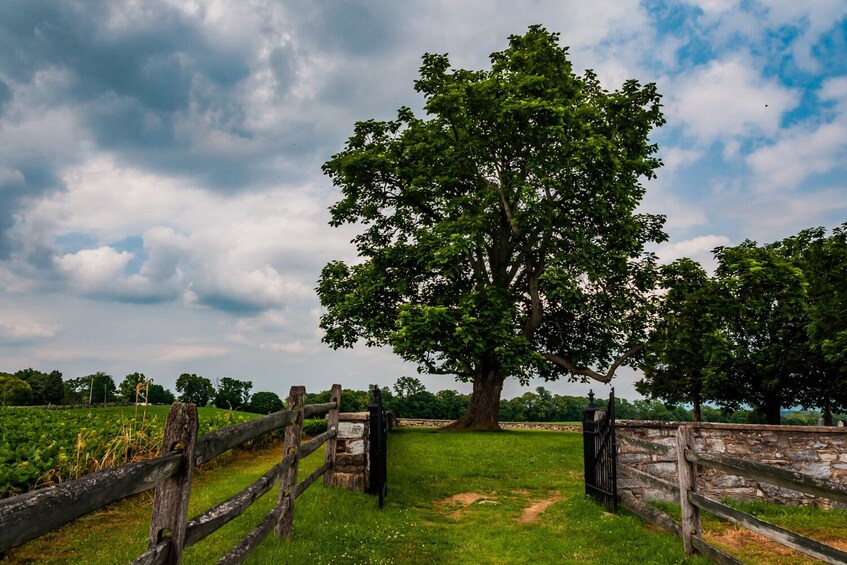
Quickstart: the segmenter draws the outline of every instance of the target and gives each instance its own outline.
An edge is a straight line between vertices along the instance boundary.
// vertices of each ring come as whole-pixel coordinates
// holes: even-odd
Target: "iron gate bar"
[[[378,496],[379,509],[383,509],[384,499],[387,494],[387,435],[388,431],[387,418],[382,402],[381,391],[377,385],[373,390],[373,400],[368,406],[370,430],[370,445],[369,449],[370,463],[369,483],[368,492]]]
[[[598,409],[594,402],[593,390],[589,392],[589,404],[583,414],[585,491],[585,493],[610,511],[617,512],[617,486],[615,421],[614,400],[614,388],[612,388],[606,410],[602,417],[597,418]]]

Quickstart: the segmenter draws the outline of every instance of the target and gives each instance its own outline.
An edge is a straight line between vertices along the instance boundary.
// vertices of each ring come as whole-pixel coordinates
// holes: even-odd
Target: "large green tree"
[[[698,263],[688,258],[684,258],[662,267],[661,285],[666,291],[662,298],[660,308],[660,319],[650,337],[642,366],[643,378],[636,383],[636,389],[642,394],[674,404],[683,402],[692,404],[695,421],[702,421],[702,403],[712,398],[706,387],[706,369],[709,363],[715,334],[721,326],[719,288]]]
[[[772,245],[760,246],[751,240],[737,246],[716,248],[715,255],[719,263],[716,273],[716,280],[721,292],[721,330],[715,334],[707,370],[707,381],[717,400],[728,407],[737,408],[743,403],[754,406],[769,424],[779,424],[781,407],[795,405],[805,380],[800,375],[807,368],[804,361],[807,299],[807,282],[802,270],[777,251]]]
[[[360,259],[354,265],[335,260],[324,267],[317,288],[324,310],[321,320],[325,342],[334,347],[350,347],[361,338],[370,346],[387,346],[426,373],[451,375],[474,384],[469,411],[453,425],[457,428],[497,429],[500,392],[505,378],[593,378],[607,383],[621,364],[633,364],[644,341],[650,291],[654,285],[654,257],[644,252],[644,244],[664,240],[662,216],[634,213],[644,194],[642,179],[652,177],[660,164],[648,134],[664,122],[655,85],[629,80],[619,90],[606,91],[591,70],[577,77],[557,35],[534,25],[522,36],[510,36],[508,49],[491,54],[491,69],[478,71],[452,69],[447,55],[425,54],[415,89],[424,96],[427,118],[417,118],[409,108],[400,108],[396,120],[358,122],[344,149],[322,167],[342,196],[331,209],[331,225],[354,224],[362,228],[354,240]]]
[[[774,244],[777,251],[802,270],[807,286],[806,333],[797,337],[796,346],[802,347],[797,371],[804,384],[799,389],[798,401],[806,408],[820,408],[825,425],[831,425],[833,412],[847,411],[847,224],[843,224],[828,234],[824,227],[810,228]]]

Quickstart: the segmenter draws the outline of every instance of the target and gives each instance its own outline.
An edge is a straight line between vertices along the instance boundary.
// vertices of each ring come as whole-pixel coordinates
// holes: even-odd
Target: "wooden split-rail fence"
[[[847,552],[785,529],[707,497],[698,492],[697,476],[698,466],[713,469],[840,502],[847,503],[847,485],[813,477],[807,474],[747,460],[697,451],[694,442],[695,426],[684,425],[677,428],[676,443],[678,485],[654,476],[617,461],[617,473],[640,481],[679,498],[681,507],[681,523],[659,509],[640,500],[627,491],[622,491],[620,495],[621,504],[644,519],[681,537],[687,554],[699,553],[718,563],[735,564],[740,562],[704,541],[699,511],[704,510],[758,533],[774,541],[828,563],[847,564]],[[646,440],[621,435],[618,439],[657,454],[669,454],[675,448]]]
[[[293,526],[295,500],[323,474],[326,485],[332,483],[341,394],[341,385],[332,385],[329,404],[304,405],[305,387],[291,387],[287,410],[197,436],[198,423],[196,406],[190,404],[174,403],[167,418],[161,455],[156,458],[101,471],[76,480],[9,498],[0,501],[0,554],[122,498],[155,488],[155,493],[147,551],[131,563],[144,564],[179,563],[184,548],[195,544],[241,514],[278,482],[280,486],[277,503],[264,519],[230,550],[218,563],[239,563],[273,531],[290,540]],[[220,504],[188,520],[187,515],[193,469],[250,440],[284,427],[284,451],[281,461],[252,484]],[[298,484],[298,462],[325,443],[326,447],[325,463]],[[327,431],[301,445],[303,419],[327,414]]]

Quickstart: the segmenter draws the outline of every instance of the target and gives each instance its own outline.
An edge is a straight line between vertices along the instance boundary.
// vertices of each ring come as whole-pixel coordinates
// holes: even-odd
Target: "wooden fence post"
[[[296,485],[299,461],[296,456],[290,467],[282,474],[279,493],[278,505],[282,505],[286,497],[289,499],[286,510],[280,517],[275,528],[276,536],[282,536],[287,540],[291,539],[293,525],[295,500],[293,494],[293,489]],[[288,401],[288,409],[297,411],[296,421],[285,428],[284,437],[284,450],[283,457],[289,454],[296,454],[299,449],[301,439],[304,414],[305,386],[292,386]]]
[[[325,461],[331,465],[324,475],[324,484],[328,486],[334,485],[335,477],[335,463],[339,417],[341,402],[341,385],[335,383],[330,390],[330,402],[336,402],[336,407],[330,410],[327,415],[327,430],[336,430],[336,435],[328,440],[326,446],[326,457]]]
[[[179,564],[184,545],[188,506],[194,461],[195,444],[198,430],[198,419],[196,405],[176,402],[172,405],[166,421],[161,456],[180,451],[183,456],[180,471],[156,486],[148,545],[148,549],[152,549],[170,535],[171,543],[167,555],[162,562],[172,564]]]
[[[678,477],[679,478],[682,538],[686,555],[691,555],[695,552],[692,542],[692,536],[702,537],[702,531],[699,508],[691,503],[688,498],[688,492],[697,492],[697,465],[686,460],[684,453],[686,449],[693,451],[694,447],[694,438],[693,429],[688,426],[680,426],[677,430]]]

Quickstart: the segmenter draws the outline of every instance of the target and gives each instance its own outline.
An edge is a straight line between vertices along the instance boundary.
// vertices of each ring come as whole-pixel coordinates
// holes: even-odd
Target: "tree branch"
[[[454,375],[468,377],[472,377],[473,373],[469,371],[457,371],[453,370],[445,369],[438,367],[432,362],[428,360],[423,360],[422,363],[426,368],[426,369],[429,374],[440,375]]]
[[[562,367],[568,371],[576,375],[586,376],[603,383],[609,383],[614,375],[617,368],[626,360],[644,348],[646,344],[641,344],[632,348],[616,359],[605,374],[600,373],[586,367],[579,368],[566,358],[554,354],[546,353],[541,353],[546,359]]]
[[[541,325],[543,312],[543,305],[540,298],[539,287],[540,272],[538,270],[528,277],[529,288],[529,292],[531,303],[531,311],[526,323],[522,331],[523,337],[530,341],[536,329]]]

